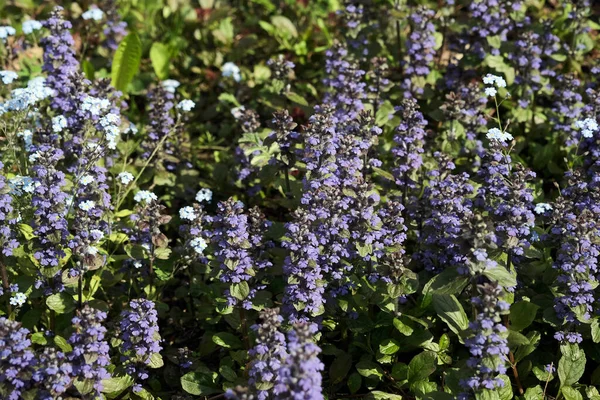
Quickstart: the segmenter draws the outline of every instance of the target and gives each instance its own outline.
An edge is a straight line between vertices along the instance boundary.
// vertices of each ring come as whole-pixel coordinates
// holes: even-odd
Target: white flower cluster
[[[593,137],[593,133],[598,131],[599,128],[598,124],[596,120],[591,118],[587,118],[584,120],[579,120],[575,122],[575,126],[579,129],[581,130],[582,136],[586,138],[590,138]]]
[[[546,203],[539,203],[535,205],[534,212],[537,214],[543,214],[547,211],[551,211],[552,210],[552,206],[550,204]]]
[[[502,77],[491,74],[487,74],[483,79],[483,83],[487,85],[492,85],[485,88],[485,92],[486,96],[495,97],[497,93],[497,88],[493,87],[494,85],[499,88],[503,88],[507,86],[506,81]]]
[[[195,212],[193,207],[187,206],[180,209],[179,214],[181,219],[193,221],[197,216]]]
[[[81,108],[83,111],[87,111],[93,116],[99,116],[101,112],[107,110],[110,106],[110,101],[107,99],[101,99],[91,96],[86,96],[83,100],[81,104]]]
[[[11,97],[6,103],[0,103],[0,116],[7,112],[14,111],[21,111],[50,96],[54,93],[53,90],[45,86],[45,79],[42,77],[38,77],[30,80],[28,83],[26,88],[19,88],[11,90]]]
[[[67,121],[65,117],[61,115],[57,116],[52,118],[52,126],[53,132],[58,133],[62,132],[64,128],[67,128]]]
[[[240,82],[242,80],[241,71],[239,67],[235,64],[232,62],[226,62],[222,67],[222,75],[225,77],[232,77],[236,82]]]
[[[103,19],[104,13],[102,10],[96,7],[93,7],[86,11],[82,14],[82,18],[85,20],[92,20],[99,21]]]
[[[121,122],[120,118],[117,114],[109,113],[102,117],[99,121],[99,123],[106,136],[107,142],[107,147],[112,150],[116,149],[117,138],[118,139],[120,135],[120,131],[119,126]]]
[[[17,134],[18,137],[22,137],[25,145],[25,148],[28,153],[33,145],[32,142],[33,138],[33,134],[31,130],[26,129],[18,133]]]
[[[176,80],[170,79],[168,79],[163,81],[162,80],[161,84],[166,91],[171,93],[175,93],[177,88],[180,86],[180,82]]]
[[[504,132],[497,128],[492,128],[490,129],[489,129],[486,136],[489,140],[493,140],[498,141],[504,143],[513,140],[513,136],[509,133],[508,132]]]
[[[144,190],[140,190],[140,191],[136,193],[133,200],[139,203],[142,202],[148,202],[152,200],[157,200],[157,195],[152,192]]]
[[[79,181],[81,185],[86,186],[94,181],[94,178],[90,175],[85,175],[81,177]]]
[[[196,253],[201,254],[202,254],[205,249],[207,248],[207,244],[205,240],[200,237],[199,237],[192,239],[190,242],[191,247],[193,248]]]
[[[4,42],[9,36],[13,36],[16,34],[16,30],[13,27],[9,26],[0,26],[0,40],[1,38]]]
[[[18,175],[8,180],[8,184],[10,189],[10,194],[19,196],[24,193],[33,193],[36,187],[40,185],[40,183],[34,181],[31,177]]]
[[[125,171],[126,172],[122,172],[117,175],[117,179],[119,180],[121,184],[126,185],[127,185],[134,180],[134,178],[133,174],[130,173]]]
[[[0,70],[0,77],[3,83],[6,84],[11,84],[14,80],[18,79],[18,74],[13,71],[6,70],[2,70],[1,72]]]
[[[42,28],[42,24],[38,21],[34,20],[28,20],[23,22],[22,26],[22,30],[25,35],[33,33],[33,31],[39,30]]]
[[[202,203],[204,200],[208,203],[210,203],[212,199],[213,194],[211,190],[206,188],[203,188],[197,193],[195,198],[197,202]]]
[[[24,293],[20,292],[15,292],[17,293],[13,293],[11,298],[9,302],[12,306],[19,307],[23,305],[26,301],[27,297]]]
[[[90,200],[85,200],[87,201],[84,201],[79,204],[79,208],[84,211],[89,211],[95,207],[96,205],[94,201]]]
[[[187,112],[191,111],[191,109],[195,107],[195,102],[191,100],[189,100],[185,99],[187,100],[183,100],[178,104],[177,108],[185,112]]]

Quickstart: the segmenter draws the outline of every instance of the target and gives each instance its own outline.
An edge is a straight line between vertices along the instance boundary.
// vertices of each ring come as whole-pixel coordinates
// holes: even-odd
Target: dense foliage
[[[600,400],[600,127],[600,11],[591,0],[148,0],[85,2],[0,1],[0,399],[361,399]]]

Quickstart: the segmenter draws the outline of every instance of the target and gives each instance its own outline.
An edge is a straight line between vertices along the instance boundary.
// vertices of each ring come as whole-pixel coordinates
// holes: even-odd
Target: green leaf
[[[459,274],[455,268],[448,268],[441,273],[433,277],[423,288],[423,294],[422,307],[425,307],[429,305],[431,301],[431,295],[435,293],[442,295],[452,295],[461,292],[468,283],[468,277]]]
[[[120,377],[114,376],[108,379],[101,380],[103,386],[102,393],[121,393],[126,389],[133,385],[134,381],[129,375],[121,376]]]
[[[214,343],[222,347],[234,349],[242,348],[242,343],[240,339],[236,336],[230,333],[225,332],[221,332],[213,335],[212,340]]]
[[[295,103],[299,104],[303,106],[307,106],[309,105],[306,99],[300,95],[294,92],[286,92],[286,97],[291,101]]]
[[[567,345],[565,346],[561,346],[561,351],[564,355],[559,360],[557,372],[562,386],[569,386],[578,382],[585,370],[586,360],[585,353],[576,345]]]
[[[394,327],[401,333],[406,336],[410,336],[413,332],[413,328],[403,323],[400,319],[396,318],[394,318],[393,323]]]
[[[151,368],[161,368],[164,364],[164,362],[162,356],[158,353],[153,353],[151,356],[147,365]]]
[[[362,378],[360,374],[355,372],[356,373],[353,373],[349,376],[347,384],[349,389],[352,394],[356,393],[360,388],[362,384]]]
[[[503,380],[504,382],[504,386],[498,389],[499,395],[500,400],[512,400],[515,398],[514,397],[512,389],[512,385],[509,377],[505,375],[499,375],[499,378]]]
[[[167,45],[159,42],[154,42],[150,50],[150,59],[154,70],[159,79],[162,80],[166,79],[168,77],[170,62],[170,51]]]
[[[435,310],[438,315],[448,326],[452,331],[458,335],[463,331],[467,329],[469,321],[462,306],[454,295],[433,294],[433,305]]]
[[[73,311],[76,307],[73,297],[63,292],[61,293],[57,293],[50,296],[46,299],[46,304],[50,310],[52,310],[59,314],[67,313]]]
[[[194,395],[202,396],[206,396],[220,392],[213,378],[209,375],[198,372],[189,372],[180,378],[181,385],[184,390],[188,393]]]
[[[502,286],[506,288],[507,287],[514,287],[517,283],[515,274],[510,273],[507,269],[500,265],[496,265],[495,267],[483,270],[483,275],[490,279],[490,280],[494,281],[498,283]]]
[[[380,391],[373,391],[363,397],[363,399],[368,400],[402,400],[402,396],[395,394],[388,393]]]
[[[111,73],[112,79],[112,85],[119,91],[125,92],[129,84],[137,73],[138,72],[142,54],[142,45],[139,36],[135,33],[129,33],[119,45],[115,53],[112,64],[112,69]]]
[[[385,339],[379,346],[379,350],[382,354],[389,355],[394,354],[399,351],[400,347],[400,345],[398,341],[394,339]]]
[[[271,24],[276,28],[276,32],[283,36],[288,37],[294,38],[298,37],[298,32],[295,26],[290,19],[284,16],[272,16],[271,19]]]
[[[562,387],[561,391],[565,399],[566,400],[583,400],[583,397],[581,393],[575,389],[569,386],[564,386],[566,387]]]
[[[44,332],[37,332],[31,335],[31,342],[37,344],[41,345],[45,345],[47,344],[47,340],[44,334]]]
[[[424,351],[413,358],[410,362],[408,366],[408,381],[412,383],[425,379],[434,372],[435,372],[436,368],[437,355],[433,352],[429,351]]]
[[[26,224],[22,223],[18,224],[18,229],[21,234],[25,239],[30,240],[34,238],[35,236],[33,233],[33,228],[30,226]]]
[[[538,386],[528,388],[524,394],[525,400],[536,400],[543,399],[543,392],[542,388],[538,385]]]
[[[598,319],[594,319],[591,324],[591,329],[592,339],[594,343],[599,343],[600,341],[600,325]]]
[[[383,376],[383,369],[377,364],[371,361],[360,361],[356,366],[357,371],[364,377],[370,379],[381,380]]]
[[[63,352],[67,353],[72,351],[73,350],[72,346],[68,343],[66,339],[59,335],[54,336],[54,342],[58,348],[59,347]]]
[[[232,284],[230,288],[230,292],[232,296],[241,301],[242,301],[247,298],[250,293],[249,284],[245,281],[243,281],[237,284]]]
[[[346,353],[340,353],[335,359],[332,363],[329,370],[329,376],[333,384],[336,384],[343,381],[346,376],[352,367],[352,356]]]
[[[528,327],[535,319],[537,310],[540,308],[536,305],[527,301],[520,301],[511,305],[510,310],[510,329],[516,331],[520,331]]]
[[[499,49],[501,46],[501,38],[497,35],[493,36],[487,36],[487,38],[486,38],[488,43],[492,48]]]

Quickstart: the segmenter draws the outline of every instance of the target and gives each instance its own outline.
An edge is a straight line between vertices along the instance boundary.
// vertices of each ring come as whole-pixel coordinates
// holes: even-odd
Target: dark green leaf
[[[118,90],[125,92],[129,84],[137,73],[139,69],[142,53],[142,45],[139,36],[135,33],[129,33],[119,45],[115,53],[112,64],[112,70],[111,74],[112,78],[112,85]]]
[[[527,301],[520,301],[511,305],[510,310],[510,330],[520,331],[524,329],[530,325],[535,319],[537,310],[540,308],[536,305]]]
[[[438,315],[448,326],[452,331],[458,335],[463,331],[467,329],[469,321],[463,308],[454,295],[433,294],[433,305],[435,310]]]
[[[429,351],[426,351],[419,354],[413,358],[410,362],[408,366],[408,374],[407,378],[409,382],[413,383],[425,379],[434,372],[435,372],[436,368],[437,355],[433,352]]]

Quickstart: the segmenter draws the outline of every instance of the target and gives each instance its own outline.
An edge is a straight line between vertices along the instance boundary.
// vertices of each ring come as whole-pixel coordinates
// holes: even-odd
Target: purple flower
[[[0,381],[4,387],[8,400],[20,400],[22,392],[30,388],[32,384],[32,375],[34,367],[37,365],[37,360],[31,348],[31,342],[28,338],[29,330],[22,328],[20,323],[8,319],[4,317],[0,317]]]

